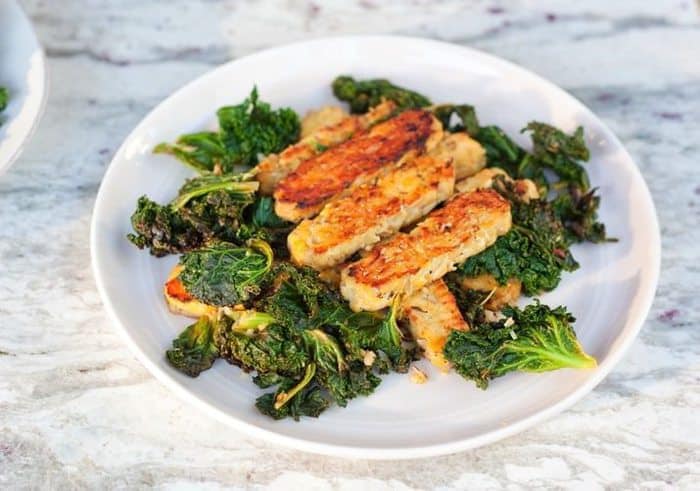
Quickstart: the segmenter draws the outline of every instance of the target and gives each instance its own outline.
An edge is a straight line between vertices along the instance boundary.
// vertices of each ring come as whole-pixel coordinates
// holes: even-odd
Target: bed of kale
[[[172,155],[196,171],[198,175],[186,181],[171,202],[162,205],[142,196],[131,218],[133,232],[127,236],[132,243],[158,257],[180,253],[180,282],[194,299],[217,307],[217,314],[202,317],[184,330],[165,354],[171,366],[194,378],[220,358],[254,374],[252,381],[265,391],[256,401],[257,409],[274,418],[317,416],[331,404],[345,406],[350,399],[371,394],[380,383],[382,373],[405,372],[420,353],[402,325],[398,296],[384,312],[352,312],[337,290],[320,279],[316,271],[289,263],[285,238],[294,226],[275,215],[273,198],[260,195],[251,170],[261,157],[279,151],[300,138],[300,119],[291,108],[273,109],[253,91],[242,103],[218,110],[219,130],[182,135],[176,142],[159,144],[154,152]],[[574,319],[564,307],[551,308],[537,302],[522,309],[508,306],[494,316],[484,310],[485,293],[460,288],[459,277],[492,274],[501,285],[514,278],[522,282],[524,294],[531,296],[556,288],[563,272],[578,268],[569,246],[582,241],[602,242],[607,240],[604,226],[597,220],[598,195],[590,185],[583,163],[589,158],[581,127],[570,135],[544,123],[531,122],[523,129],[532,138],[532,150],[522,148],[496,126],[481,126],[472,105],[434,105],[424,96],[381,79],[358,81],[343,75],[331,84],[335,96],[348,104],[352,113],[364,113],[384,99],[392,99],[400,109],[427,107],[451,132],[465,132],[485,146],[488,166],[503,168],[513,179],[528,178],[537,183],[542,199],[523,200],[505,180],[498,180],[493,187],[512,203],[513,228],[492,246],[464,263],[446,279],[471,330],[451,333],[444,351],[458,373],[485,389],[491,379],[516,370],[539,372],[565,367],[595,367],[595,360],[583,352],[572,327]]]

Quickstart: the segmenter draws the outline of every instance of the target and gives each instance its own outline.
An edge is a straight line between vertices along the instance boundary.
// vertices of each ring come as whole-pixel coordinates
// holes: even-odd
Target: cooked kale
[[[352,113],[365,113],[371,108],[379,104],[384,99],[393,101],[401,109],[407,109],[425,107],[431,104],[429,99],[418,93],[395,85],[384,79],[356,80],[349,76],[339,76],[332,82],[332,89],[335,96],[339,99],[348,103]]]
[[[584,191],[588,190],[590,186],[587,173],[583,166],[577,162],[589,160],[589,152],[584,140],[583,128],[579,127],[575,130],[574,134],[570,136],[558,129],[548,124],[532,121],[521,131],[530,132],[533,145],[532,155],[540,168],[552,170],[558,177],[559,182],[577,186]]]
[[[578,268],[578,264],[571,254],[565,228],[549,202],[539,199],[526,201],[519,198],[510,185],[502,180],[498,180],[493,187],[510,199],[513,225],[508,233],[498,238],[494,244],[482,252],[468,259],[458,267],[458,273],[471,277],[487,273],[492,275],[501,285],[505,285],[509,279],[516,278],[522,281],[523,292],[527,295],[535,295],[543,291],[550,291],[560,283],[562,271],[572,271]]]
[[[298,421],[301,416],[317,417],[332,404],[323,394],[322,388],[308,379],[315,374],[315,364],[310,364],[304,378],[300,382],[287,378],[279,378],[277,391],[262,395],[256,401],[255,405],[260,412],[277,420],[290,417]],[[284,404],[280,406],[277,399],[282,394],[287,394]],[[293,397],[289,397],[290,392],[294,392]]]
[[[568,240],[572,243],[586,241],[595,243],[615,241],[618,240],[607,237],[605,225],[597,220],[597,211],[599,207],[600,199],[594,188],[584,193],[579,187],[570,184],[565,192],[561,192],[551,203],[554,211],[564,225]]]
[[[201,372],[210,368],[220,354],[215,341],[216,322],[205,316],[184,330],[172,343],[172,349],[166,351],[166,358],[173,367],[192,377],[197,377]]]
[[[480,128],[476,138],[484,148],[486,153],[487,166],[503,168],[513,179],[531,179],[537,184],[541,194],[546,194],[548,185],[543,169],[532,156],[513,141],[503,130],[496,126],[487,126]]]
[[[339,325],[346,348],[356,357],[363,360],[372,359],[372,366],[380,373],[386,373],[393,370],[397,372],[404,373],[408,371],[411,361],[417,358],[418,352],[417,345],[403,340],[402,333],[397,322],[398,310],[400,306],[400,299],[397,295],[392,302],[391,306],[386,315],[382,318],[373,313],[361,312],[350,316]]]
[[[361,363],[349,363],[345,358],[345,354],[341,348],[339,341],[329,334],[320,329],[302,331],[304,342],[313,359],[316,366],[316,379],[318,384],[328,391],[335,403],[344,408],[349,400],[358,396],[371,394],[381,381],[377,376],[373,374],[370,368]]]
[[[472,325],[470,331],[454,331],[450,333],[444,349],[445,356],[454,366],[457,372],[465,378],[474,381],[479,388],[486,389],[490,380],[513,371],[541,372],[565,368],[586,369],[596,367],[596,360],[584,352],[571,325],[576,319],[563,307],[551,308],[536,302],[521,310],[516,307],[507,307],[502,310],[503,319],[495,322]]]
[[[308,353],[295,332],[276,322],[275,318],[263,312],[251,311],[231,311],[222,313],[219,320],[220,328],[217,332],[217,344],[222,358],[249,371],[257,371],[259,376],[274,374],[280,377],[300,377],[310,360]]]
[[[161,205],[151,200],[147,196],[143,196],[138,199],[136,211],[131,215],[131,223],[135,233],[128,234],[127,238],[140,249],[149,248],[152,255],[159,257],[171,254],[194,249],[201,246],[204,241],[201,233],[169,205]]]
[[[257,312],[228,312],[228,321],[222,321],[217,340],[222,358],[245,369],[256,372],[255,383],[263,388],[277,386],[276,392],[260,396],[256,405],[260,411],[277,419],[288,416],[298,419],[300,415],[316,416],[332,403],[345,406],[349,400],[361,395],[369,395],[380,382],[379,378],[372,373],[372,367],[347,357],[341,342],[332,334],[321,329],[302,329],[290,328],[279,323],[270,314]]]
[[[445,104],[436,106],[432,109],[433,113],[437,119],[441,121],[444,129],[451,132],[465,132],[474,138],[478,135],[480,128],[477,116],[474,107],[470,105],[461,105]]]
[[[243,219],[236,233],[237,242],[244,242],[253,238],[263,240],[269,243],[275,253],[275,257],[279,259],[288,259],[289,253],[287,246],[287,237],[294,227],[294,223],[285,221],[276,214],[274,210],[274,202],[272,198],[268,196],[258,196],[253,204],[252,204],[244,210]]]
[[[318,278],[318,273],[310,268],[300,268],[284,263],[275,267],[273,290],[266,293],[262,301],[258,303],[258,308],[273,315],[279,322],[290,328],[311,330],[322,328],[330,332],[340,339],[351,358],[365,362],[367,352],[372,352],[373,360],[372,367],[383,373],[390,371],[406,372],[416,353],[416,346],[403,341],[402,335],[397,323],[398,297],[384,316],[366,312],[354,313],[341,296]]]
[[[257,165],[259,157],[282,150],[299,139],[300,129],[300,122],[296,113],[290,108],[272,110],[270,104],[259,100],[257,88],[253,88],[251,95],[240,104],[220,108],[217,112],[219,130],[215,132],[200,132],[182,135],[175,144],[161,143],[154,148],[154,152],[171,154],[199,172],[231,173],[242,167]]]
[[[371,393],[381,381],[375,372],[385,373],[391,370],[406,371],[414,353],[405,347],[396,320],[398,300],[385,316],[364,312],[355,314],[337,293],[320,280],[316,272],[307,268],[299,268],[287,263],[277,263],[267,279],[267,285],[255,305],[256,310],[239,311],[225,307],[220,317],[216,343],[221,357],[247,370],[256,372],[254,382],[262,388],[277,386],[275,394],[267,394],[258,399],[257,406],[262,412],[276,418],[289,416],[297,418],[302,415],[316,416],[331,403],[345,406],[350,399]]]
[[[189,252],[182,256],[180,262],[182,270],[179,276],[187,292],[197,299],[207,304],[218,306],[227,306],[246,303],[261,292],[261,285],[272,267],[273,253],[269,245],[264,241],[253,239],[246,248],[227,243],[214,243],[204,248]]]
[[[237,231],[245,221],[241,214],[253,201],[259,183],[251,181],[242,181],[247,175],[218,176],[209,174],[185,181],[177,196],[169,205],[161,205],[144,196],[138,199],[136,211],[132,214],[131,221],[135,233],[127,235],[128,239],[141,249],[149,247],[151,254],[159,257],[169,254],[180,253],[200,248],[213,239],[233,242],[240,241],[237,236]]]

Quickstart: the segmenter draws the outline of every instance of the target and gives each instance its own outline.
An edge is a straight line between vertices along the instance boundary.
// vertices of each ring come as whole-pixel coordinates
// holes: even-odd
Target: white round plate
[[[142,121],[123,144],[106,173],[95,205],[91,234],[94,273],[107,311],[139,359],[154,375],[177,394],[238,429],[273,442],[308,451],[359,458],[399,459],[450,453],[482,445],[517,433],[567,408],[598,384],[618,361],[643,324],[655,292],[660,261],[660,243],[656,215],[647,187],[631,158],[610,130],[577,100],[549,82],[517,66],[478,51],[434,41],[399,37],[374,36],[322,39],[273,49],[228,63],[195,80],[165,100]],[[618,243],[577,246],[574,252],[582,267],[575,273],[566,275],[557,291],[543,296],[545,304],[566,304],[578,319],[575,326],[584,348],[599,360],[599,368],[589,371],[564,370],[538,375],[514,374],[494,380],[486,392],[454,374],[440,375],[424,361],[418,362],[430,379],[424,386],[411,383],[406,375],[388,375],[372,396],[352,400],[346,408],[331,408],[317,419],[274,421],[258,413],[253,404],[261,392],[239,369],[221,361],[195,380],[179,373],[166,364],[164,352],[189,320],[169,314],[161,295],[162,284],[177,258],[156,259],[132,246],[124,237],[130,230],[129,218],[138,197],[144,193],[161,203],[170,200],[189,171],[172,158],[150,153],[155,144],[213,124],[215,110],[223,105],[240,102],[256,83],[262,98],[276,106],[291,106],[300,113],[333,101],[329,83],[340,73],[361,77],[383,77],[427,95],[434,101],[475,104],[482,123],[498,124],[523,144],[527,143],[519,131],[530,119],[545,121],[570,131],[582,124],[593,155],[588,165],[592,183],[600,188],[602,198],[601,217]]]
[[[47,81],[44,53],[28,18],[14,0],[0,0],[0,86],[8,89],[10,97],[8,106],[0,114],[0,175],[4,172],[14,161],[38,124],[46,101]]]

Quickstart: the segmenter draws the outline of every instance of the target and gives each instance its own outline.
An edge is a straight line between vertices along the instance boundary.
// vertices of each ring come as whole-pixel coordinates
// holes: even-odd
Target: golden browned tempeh
[[[466,290],[475,290],[486,293],[489,295],[484,305],[488,310],[499,311],[506,305],[514,305],[520,297],[522,285],[521,281],[515,278],[509,279],[505,285],[501,285],[491,274],[482,274],[474,277],[468,277],[460,276],[459,282],[461,287]]]
[[[374,311],[387,307],[396,293],[410,295],[454,269],[455,265],[480,252],[495,242],[498,237],[506,233],[511,227],[510,203],[494,190],[477,190],[472,192],[457,195],[442,208],[435,210],[409,233],[398,233],[384,243],[376,244],[366,256],[344,267],[341,273],[341,293],[349,302],[352,309]]]
[[[411,333],[423,351],[426,358],[443,372],[449,371],[450,363],[444,358],[443,349],[450,332],[454,330],[468,330],[469,326],[458,309],[455,299],[442,279],[438,279],[422,288],[417,292],[405,299],[402,306],[404,314],[408,321]]]
[[[515,190],[523,200],[527,201],[539,198],[539,192],[535,183],[529,179],[522,179],[514,180],[502,169],[495,167],[482,170],[471,176],[458,181],[455,186],[456,191],[461,193],[472,191],[478,189],[488,189],[492,188],[495,180],[499,177],[508,182],[515,184]]]
[[[278,183],[298,167],[302,162],[319,154],[325,150],[348,140],[354,135],[366,130],[375,124],[389,117],[397,107],[392,101],[385,101],[370,110],[367,114],[359,116],[348,116],[337,122],[325,125],[305,136],[297,143],[288,147],[280,153],[268,155],[256,168],[256,178],[261,184],[260,191],[264,194],[272,194]]]
[[[331,105],[308,111],[301,121],[301,140],[310,136],[323,128],[336,125],[350,116],[342,107]]]
[[[445,136],[430,153],[434,157],[443,160],[451,159],[455,170],[455,178],[458,180],[471,176],[483,169],[486,163],[485,150],[478,142],[465,133],[450,133]]]
[[[276,213],[282,218],[295,222],[315,216],[327,202],[354,184],[370,178],[382,167],[398,161],[412,153],[419,153],[433,148],[442,137],[441,123],[429,112],[421,110],[412,110],[404,112],[393,118],[373,126],[370,130],[355,137],[301,163],[297,169],[281,181],[274,192]]]
[[[455,177],[451,159],[443,162],[425,155],[403,161],[377,176],[372,180],[353,187],[347,194],[329,202],[315,218],[302,221],[288,237],[288,246],[293,260],[300,264],[307,265],[319,270],[337,265],[357,251],[369,246],[396,232],[405,225],[416,221],[428,213],[438,204],[452,195]]]

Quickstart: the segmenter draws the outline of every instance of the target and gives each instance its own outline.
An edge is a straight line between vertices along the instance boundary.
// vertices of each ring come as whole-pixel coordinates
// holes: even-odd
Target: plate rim
[[[40,71],[38,79],[41,83],[41,87],[38,95],[40,99],[28,129],[25,133],[17,138],[19,142],[14,150],[4,162],[0,161],[0,176],[7,172],[17,160],[35,133],[44,115],[48,99],[50,80],[45,51],[36,32],[33,22],[19,3],[15,0],[14,4],[26,21],[30,32],[37,46],[39,65],[35,68]],[[31,97],[32,93],[28,93],[27,98]],[[5,144],[13,143],[11,140]],[[19,116],[22,111],[14,116]],[[9,124],[9,120],[3,123]],[[31,73],[31,69],[26,73]]]
[[[658,216],[652,196],[641,172],[626,148],[605,123],[577,98],[552,82],[529,69],[494,55],[471,47],[421,37],[390,35],[343,35],[318,38],[285,44],[252,53],[217,66],[198,76],[164,98],[148,112],[127,136],[105,171],[96,197],[90,224],[91,267],[101,299],[110,320],[136,357],[158,381],[180,398],[221,422],[251,437],[257,438],[289,448],[336,457],[376,460],[402,460],[451,454],[479,447],[512,436],[536,425],[567,409],[595,388],[612,370],[626,353],[646,321],[656,294],[661,266],[661,242]],[[112,165],[124,155],[126,145],[160,106],[216,72],[247,58],[268,55],[291,48],[305,48],[329,42],[399,42],[432,44],[436,48],[460,49],[511,69],[516,69],[536,79],[550,90],[567,96],[577,104],[579,110],[597,121],[604,136],[620,148],[624,159],[628,160],[641,185],[641,193],[650,213],[649,233],[653,239],[649,246],[648,280],[639,287],[639,308],[629,314],[632,318],[618,336],[619,341],[592,375],[569,394],[551,405],[504,427],[489,431],[479,435],[443,443],[396,448],[323,443],[285,435],[243,421],[192,394],[169,374],[150,359],[129,334],[107,292],[107,288],[100,269],[100,253],[97,247],[97,222],[104,204],[103,190],[116,166]]]

